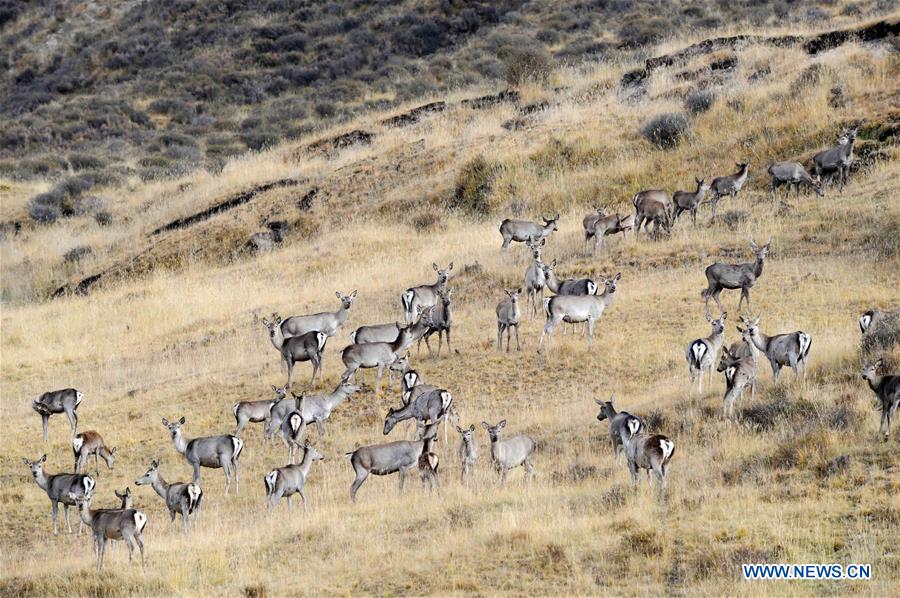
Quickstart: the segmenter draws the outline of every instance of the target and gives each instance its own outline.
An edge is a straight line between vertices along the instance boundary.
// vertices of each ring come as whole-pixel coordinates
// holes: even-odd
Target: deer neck
[[[280,352],[284,344],[285,339],[280,325],[275,327],[274,333],[270,334],[270,339],[274,347]]]
[[[759,278],[763,271],[764,263],[764,259],[757,257],[754,263],[754,273],[755,277]]]
[[[154,491],[161,497],[166,500],[167,494],[170,485],[165,482],[165,481],[159,473],[151,480],[151,486]]]
[[[78,506],[79,516],[84,523],[90,527],[92,524],[94,518],[94,514],[87,503],[83,503]]]
[[[312,458],[311,451],[307,449],[304,451],[304,455],[298,467],[305,480],[307,478],[312,462]]]
[[[173,438],[173,443],[175,448],[179,453],[184,454],[186,449],[187,443],[180,429],[179,429]]]
[[[873,391],[877,393],[879,392],[883,382],[884,376],[880,375],[876,373],[871,378],[867,378],[870,387]]]
[[[349,314],[349,308],[342,305],[339,310],[334,314],[338,327],[344,323],[347,319]]]
[[[545,275],[546,284],[549,289],[554,293],[558,293],[559,289],[559,280],[556,275],[554,270],[549,272],[551,273]]]
[[[345,392],[339,390],[329,396],[325,401],[325,407],[329,412],[336,408],[347,396]]]
[[[50,477],[42,468],[35,477],[35,481],[41,489],[46,491],[48,487]]]
[[[105,446],[101,446],[98,451],[100,456],[105,462],[108,468],[112,468],[111,462],[112,456],[110,452]]]
[[[724,330],[720,332],[713,332],[708,339],[715,349],[720,350],[724,343]]]
[[[770,337],[767,336],[760,331],[758,329],[756,333],[750,337],[751,345],[755,346],[758,350],[762,352],[766,352],[768,345],[770,341]]]
[[[491,440],[491,455],[493,460],[498,461],[500,460],[502,451],[501,443],[499,435],[496,440]]]

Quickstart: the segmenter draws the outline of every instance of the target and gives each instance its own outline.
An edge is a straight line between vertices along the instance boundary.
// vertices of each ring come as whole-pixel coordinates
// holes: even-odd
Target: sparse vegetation
[[[655,116],[642,127],[641,132],[645,139],[651,143],[662,149],[669,149],[673,148],[679,144],[683,137],[690,133],[690,121],[684,114],[678,113],[668,113]]]

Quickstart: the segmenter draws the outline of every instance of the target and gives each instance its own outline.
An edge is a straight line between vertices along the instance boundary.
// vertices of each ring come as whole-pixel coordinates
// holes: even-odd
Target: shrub
[[[88,154],[76,154],[78,153],[68,155],[68,161],[72,168],[76,170],[97,169],[105,166],[105,162],[101,159]]]
[[[63,258],[66,263],[72,263],[77,262],[93,254],[93,250],[87,246],[77,246],[67,251],[63,256]]]
[[[651,143],[662,149],[669,149],[678,145],[682,138],[690,132],[690,123],[688,117],[681,113],[665,113],[657,116],[652,119],[642,127],[641,132],[645,139]]]
[[[29,206],[28,211],[29,217],[36,222],[47,224],[55,222],[61,215],[61,211],[58,206],[41,204],[35,203],[33,199],[32,202]]]
[[[702,91],[694,91],[688,94],[685,99],[685,107],[688,112],[693,115],[698,115],[711,109],[715,102],[716,98],[715,92],[708,90]]]
[[[668,19],[661,17],[654,17],[646,18],[642,16],[636,16],[628,21],[619,29],[619,37],[622,47],[631,48],[653,44],[659,41],[667,34],[671,32],[671,25]]]
[[[309,40],[308,35],[298,32],[281,36],[275,41],[274,46],[277,51],[282,52],[291,52],[293,51],[300,52],[304,51]]]
[[[553,67],[551,59],[547,53],[541,48],[526,48],[526,49],[511,51],[505,59],[506,69],[506,80],[511,85],[517,86],[529,81],[544,84],[549,80]]]
[[[111,213],[106,211],[102,211],[95,214],[94,218],[98,225],[103,226],[110,226],[113,222],[113,218]]]
[[[450,208],[461,209],[473,214],[485,215],[491,213],[491,205],[489,199],[493,182],[499,170],[498,166],[490,164],[483,156],[479,155],[464,165],[457,178],[455,190],[450,202]]]

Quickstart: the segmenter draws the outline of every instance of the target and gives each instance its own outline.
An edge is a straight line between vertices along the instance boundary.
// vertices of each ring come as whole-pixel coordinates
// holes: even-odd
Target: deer
[[[797,380],[801,374],[805,382],[808,362],[812,339],[806,332],[800,331],[772,336],[767,336],[760,331],[759,324],[762,315],[758,315],[755,319],[741,317],[741,321],[745,324],[748,336],[758,350],[767,357],[772,369],[774,383],[777,384],[781,367],[790,366],[794,373],[794,379]]]
[[[282,440],[288,450],[288,463],[293,465],[295,446],[299,450],[304,435],[306,430],[306,422],[301,413],[302,406],[296,411],[292,412],[283,420],[280,431]]]
[[[135,484],[139,486],[149,485],[164,501],[174,529],[176,516],[180,513],[182,518],[184,533],[190,533],[190,515],[194,515],[195,525],[199,518],[203,494],[201,487],[195,483],[176,482],[171,484],[166,482],[159,472],[159,460],[153,459],[144,475],[136,480]]]
[[[521,293],[521,287],[515,290],[504,290],[506,297],[500,301],[496,307],[497,325],[498,329],[497,334],[497,350],[502,352],[502,334],[506,331],[506,352],[510,352],[510,343],[511,329],[515,327],[515,334],[517,351],[521,350],[519,338],[520,309],[519,302],[519,297]]]
[[[82,473],[88,459],[92,454],[95,458],[95,473],[99,476],[99,458],[103,458],[108,469],[112,469],[116,459],[117,447],[108,448],[100,434],[95,431],[87,431],[75,435],[72,440],[73,451],[74,455],[74,469],[76,473]]]
[[[499,231],[503,238],[501,249],[507,251],[511,241],[522,242],[530,242],[542,241],[549,237],[553,232],[558,230],[558,221],[560,217],[558,212],[552,219],[542,218],[544,225],[535,222],[511,219],[506,219],[501,222],[499,226]]]
[[[726,391],[723,399],[724,405],[724,417],[729,418],[733,417],[735,401],[743,398],[744,390],[748,384],[751,390],[751,400],[755,398],[756,380],[758,369],[758,361],[755,353],[748,356],[740,357],[732,353],[729,348],[725,346],[717,371],[726,373]]]
[[[185,439],[181,428],[186,421],[183,415],[178,421],[172,422],[162,417],[162,422],[170,434],[176,451],[181,454],[193,469],[192,483],[197,484],[200,479],[200,468],[222,468],[225,476],[225,492],[227,496],[233,475],[235,482],[235,494],[238,494],[238,459],[245,443],[235,435],[223,435]]]
[[[623,428],[629,419],[633,419],[642,424],[641,420],[632,415],[626,411],[616,412],[613,404],[615,397],[611,396],[609,401],[604,402],[597,399],[594,400],[602,408],[596,417],[598,421],[609,420],[609,434],[612,448],[614,452],[615,459],[615,463],[619,464],[621,455],[624,453],[623,434]]]
[[[720,199],[725,196],[730,196],[733,202],[745,183],[747,179],[750,163],[736,163],[738,171],[733,174],[717,177],[711,181],[710,186],[712,193],[711,201],[712,205],[711,223],[715,222],[717,211],[717,205]]]
[[[648,483],[652,484],[651,472],[656,475],[659,482],[661,491],[665,490],[667,483],[667,470],[675,449],[675,444],[664,435],[652,434],[642,430],[643,425],[640,419],[632,416],[627,419],[621,431],[625,454],[633,486],[636,487],[638,483],[639,470],[646,469],[648,473]]]
[[[278,401],[286,395],[288,387],[286,386],[280,389],[273,385],[272,388],[276,393],[276,398],[263,400],[249,401],[240,401],[234,404],[232,410],[236,423],[234,435],[239,437],[247,423],[264,423],[269,419],[272,408]],[[263,432],[263,439],[264,443],[270,437],[264,425]]]
[[[594,248],[595,251],[602,247],[604,237],[621,232],[627,241],[627,231],[633,229],[634,225],[634,221],[632,216],[622,216],[617,213],[606,214],[607,207],[598,207],[595,213],[590,213],[584,217],[582,223],[584,231],[584,236],[585,250],[587,250],[587,246],[592,237],[595,241]]]
[[[43,438],[44,442],[48,442],[48,431],[49,417],[54,414],[65,413],[70,423],[72,437],[75,436],[78,419],[77,414],[77,409],[84,397],[83,393],[73,388],[44,392],[39,398],[32,401],[32,409],[42,417]]]
[[[603,294],[578,296],[557,295],[545,301],[545,311],[547,318],[539,343],[538,353],[541,352],[544,337],[548,336],[548,352],[550,347],[553,331],[560,322],[572,323],[587,322],[588,328],[588,345],[591,350],[593,346],[593,337],[595,322],[599,320],[606,308],[613,303],[618,282],[621,277],[621,273],[617,273],[613,278],[600,277],[600,281],[604,284],[605,288]]]
[[[351,344],[363,344],[379,342],[383,342],[390,343],[396,340],[402,327],[397,321],[390,323],[361,326],[350,334],[350,340]],[[422,315],[425,310],[430,309],[419,305],[416,309],[415,321],[411,325],[410,331],[414,341],[421,339],[428,330],[428,325],[422,320]]]
[[[360,487],[370,474],[375,475],[389,475],[397,472],[399,476],[399,491],[403,491],[405,477],[408,472],[419,466],[420,457],[424,454],[430,453],[437,436],[438,421],[427,425],[423,433],[418,440],[400,440],[387,443],[361,447],[347,453],[356,476],[350,490],[351,501],[356,503],[356,495]]]
[[[632,199],[632,203],[635,208],[635,226],[634,233],[636,238],[643,223],[647,222],[646,231],[649,227],[650,222],[654,223],[654,234],[658,239],[661,226],[669,236],[673,220],[673,206],[672,201],[666,192],[661,190],[644,190],[635,194]]]
[[[685,354],[688,364],[692,389],[695,381],[695,373],[699,372],[699,392],[702,396],[702,385],[704,369],[708,372],[708,378],[710,385],[712,381],[712,371],[724,342],[725,321],[728,313],[724,311],[718,319],[713,319],[709,314],[705,317],[712,326],[712,331],[709,337],[695,339],[687,346]]]
[[[401,328],[397,340],[391,343],[382,342],[350,345],[344,348],[342,352],[342,360],[346,367],[342,377],[342,382],[347,382],[354,373],[358,373],[360,368],[377,368],[377,380],[376,391],[380,392],[383,369],[388,368],[389,387],[392,383],[391,379],[392,373],[390,366],[399,361],[414,341],[412,337],[411,326]]]
[[[820,180],[814,179],[799,162],[776,162],[771,165],[767,171],[771,178],[770,185],[770,190],[773,208],[776,207],[776,190],[778,186],[786,185],[785,202],[788,198],[792,184],[795,189],[797,198],[799,199],[800,190],[800,186],[804,185],[810,188],[819,196],[825,196]]]
[[[752,310],[749,292],[763,272],[763,267],[770,248],[771,237],[763,247],[758,247],[754,240],[750,236],[750,247],[755,256],[755,262],[736,264],[725,264],[717,262],[707,267],[705,273],[709,286],[700,293],[705,300],[705,313],[709,316],[709,299],[713,297],[720,312],[723,312],[719,298],[721,291],[725,289],[733,290],[741,289],[741,296],[738,307],[739,312],[745,298],[748,305],[748,310]]]
[[[440,352],[442,344],[442,333],[446,338],[448,346],[448,354],[452,355],[450,336],[450,332],[453,324],[452,305],[452,289],[447,289],[439,294],[439,302],[435,305],[426,309],[422,312],[421,319],[424,323],[426,327],[426,331],[419,341],[424,340],[429,351],[429,356],[433,355],[428,338],[437,332],[439,341],[437,356],[440,356]]]
[[[78,508],[81,521],[88,525],[92,530],[98,554],[98,572],[102,571],[107,540],[124,540],[129,552],[129,565],[132,561],[134,542],[140,550],[142,569],[144,565],[144,546],[142,536],[142,532],[147,522],[147,515],[141,511],[133,509],[104,509],[94,510],[90,509],[92,493],[81,495],[69,493],[70,498]]]
[[[705,179],[699,178],[694,178],[698,188],[693,192],[681,190],[676,191],[673,195],[674,208],[673,221],[677,221],[680,214],[684,212],[689,212],[691,217],[692,226],[696,228],[696,217],[698,209],[710,188],[710,184],[705,182]]]
[[[313,462],[324,460],[324,455],[316,449],[310,446],[307,440],[303,446],[303,458],[299,464],[290,464],[272,470],[263,477],[266,490],[266,497],[268,508],[274,511],[282,497],[286,498],[289,513],[292,509],[291,499],[294,494],[298,494],[302,500],[304,515],[307,511],[307,502],[304,491],[305,484]]]
[[[526,242],[527,246],[532,252],[532,261],[526,270],[524,277],[524,287],[530,304],[532,308],[532,320],[537,315],[537,299],[540,295],[540,303],[543,304],[543,294],[546,283],[546,277],[544,273],[541,257],[542,249],[547,240],[543,239],[538,243],[532,239]]]
[[[556,275],[555,268],[556,270],[557,260],[553,260],[552,264],[544,264],[543,267],[546,279],[546,285],[549,290],[558,295],[571,295],[576,296],[591,295],[595,295],[598,289],[597,284],[592,280],[588,278],[574,279],[559,279]]]
[[[133,503],[132,494],[128,486],[124,491],[120,493],[119,491],[114,489],[114,494],[116,498],[120,499],[120,509],[129,509],[133,508]]]
[[[383,434],[388,435],[398,422],[412,419],[424,425],[427,421],[434,422],[442,420],[449,412],[452,402],[452,397],[449,392],[443,389],[437,389],[422,394],[399,409],[389,408],[384,423]]]
[[[297,400],[296,410],[300,412],[305,423],[310,424],[315,423],[320,439],[325,435],[325,422],[331,414],[342,402],[351,398],[361,388],[349,382],[340,382],[331,393],[320,395],[294,396]]]
[[[477,444],[474,437],[475,425],[471,424],[468,428],[463,429],[458,425],[454,426],[461,437],[458,453],[461,465],[461,481],[465,483],[469,477],[476,464],[478,457],[478,451]]]
[[[288,372],[288,380],[286,386],[290,389],[292,381],[292,373],[295,363],[309,361],[313,367],[311,383],[313,383],[322,366],[323,355],[328,336],[324,332],[316,331],[307,332],[302,335],[285,338],[280,326],[281,320],[276,316],[271,322],[265,319],[261,320],[268,330],[272,344],[280,353]]]
[[[68,533],[72,534],[68,510],[69,506],[74,506],[75,502],[71,495],[82,496],[91,493],[96,485],[94,478],[88,475],[71,473],[49,474],[43,470],[44,463],[48,460],[45,453],[37,460],[31,461],[26,458],[21,459],[30,470],[35,482],[47,495],[51,502],[52,512],[53,534],[58,535],[58,517],[59,503],[63,505],[64,516],[67,527]],[[82,528],[79,524],[79,535]]]
[[[403,307],[404,316],[404,320],[407,326],[412,324],[418,312],[417,307],[427,308],[436,305],[440,298],[440,293],[444,291],[448,282],[450,273],[453,269],[453,262],[451,261],[446,269],[440,269],[436,263],[432,264],[433,269],[437,274],[437,281],[433,284],[408,288],[401,296],[401,303]]]
[[[287,396],[289,392],[287,386],[279,387],[272,385],[271,387],[275,394],[272,404],[263,423],[264,434],[266,439],[271,443],[274,443],[274,436],[276,431],[280,429],[281,424],[284,418],[291,412],[295,410],[299,404],[299,397],[290,391],[291,396]]]
[[[843,132],[838,141],[838,145],[818,153],[813,156],[814,169],[816,174],[820,179],[826,175],[838,174],[839,184],[839,193],[843,193],[843,188],[849,179],[849,173],[853,158],[853,146],[855,142],[858,128]]]
[[[861,377],[867,381],[871,389],[881,402],[881,419],[879,431],[885,442],[889,440],[890,426],[900,404],[900,375],[882,375],[877,372],[883,370],[884,364],[883,358],[873,364],[863,363]]]
[[[357,295],[357,291],[353,290],[348,296],[336,290],[335,294],[341,304],[338,310],[334,312],[323,312],[310,315],[296,316],[289,317],[280,323],[281,331],[284,338],[298,337],[311,332],[320,332],[329,337],[333,336],[348,318],[350,309]],[[277,314],[273,314],[273,319],[277,318]]]
[[[536,441],[531,437],[523,434],[517,435],[505,440],[501,439],[501,431],[508,425],[505,419],[494,426],[483,420],[482,425],[488,433],[490,440],[492,465],[499,478],[500,484],[505,483],[507,472],[516,467],[523,466],[528,480],[532,480],[534,473],[533,454],[537,445]]]

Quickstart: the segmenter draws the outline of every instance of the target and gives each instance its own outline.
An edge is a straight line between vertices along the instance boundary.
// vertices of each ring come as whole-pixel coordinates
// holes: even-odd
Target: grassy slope
[[[897,58],[852,45],[821,58],[858,100],[842,111],[827,106],[830,77],[791,97],[787,88],[808,63],[791,50],[748,49],[716,108],[695,122],[695,137],[676,153],[653,152],[631,132],[647,116],[676,104],[663,98],[632,106],[607,86],[623,69],[608,66],[588,73],[526,132],[510,133],[499,127],[509,108],[480,114],[452,113],[409,130],[390,132],[377,147],[349,151],[334,159],[288,160],[292,147],[236,162],[219,178],[198,175],[184,197],[195,198],[189,211],[171,192],[179,181],[122,191],[117,226],[106,230],[76,220],[66,228],[70,241],[95,245],[100,263],[114,263],[143,247],[142,232],[257,181],[301,173],[324,188],[328,201],[314,213],[322,232],[258,258],[224,262],[218,254],[101,290],[88,298],[5,306],[2,325],[2,394],[5,421],[25,421],[4,437],[0,468],[4,590],[107,592],[119,587],[141,593],[235,593],[255,585],[275,592],[402,593],[654,593],[682,589],[720,594],[869,592],[883,595],[900,580],[895,544],[900,528],[896,431],[889,444],[877,443],[871,392],[858,379],[856,316],[868,306],[898,303],[897,243],[885,236],[900,216],[894,193],[900,181],[896,160],[882,163],[856,178],[842,197],[803,198],[788,216],[773,216],[758,176],[737,207],[752,212],[736,229],[679,227],[669,242],[614,241],[608,254],[581,256],[580,221],[585,205],[598,199],[625,209],[628,195],[643,185],[682,186],[696,172],[723,171],[747,150],[760,173],[768,159],[804,154],[832,137],[835,122],[881,113],[896,87]],[[480,431],[481,464],[471,489],[456,483],[455,442],[439,445],[446,491],[429,500],[415,484],[399,497],[393,479],[370,479],[355,506],[346,499],[352,473],[342,454],[357,445],[381,440],[381,417],[397,395],[366,392],[338,410],[320,447],[328,459],[311,474],[309,516],[263,513],[262,475],[283,460],[282,450],[262,451],[256,425],[246,434],[242,494],[225,500],[219,472],[203,473],[208,502],[200,529],[188,539],[169,528],[160,499],[144,488],[136,493],[150,517],[147,571],[125,568],[123,549],[112,555],[99,581],[84,538],[50,537],[47,503],[19,460],[48,452],[50,472],[70,467],[66,426],[54,417],[49,446],[40,442],[39,420],[27,406],[39,391],[73,384],[87,394],[79,412],[84,429],[99,429],[123,454],[113,472],[100,472],[97,505],[111,505],[112,489],[130,485],[154,456],[170,481],[190,473],[174,452],[159,420],[186,415],[189,436],[231,430],[233,401],[264,397],[284,375],[256,317],[331,308],[333,290],[360,290],[349,324],[327,347],[325,388],[335,385],[341,370],[337,353],[352,326],[397,318],[399,291],[431,277],[430,263],[456,261],[456,356],[412,359],[427,379],[451,389],[465,423],[508,418],[510,434],[523,430],[541,439],[535,484],[522,486],[518,472],[502,490],[491,481],[485,434]],[[502,213],[526,196],[525,213],[561,208],[564,222],[546,253],[563,261],[563,272],[623,273],[618,299],[600,322],[596,351],[588,352],[582,338],[559,337],[552,357],[535,355],[541,322],[525,320],[522,354],[496,354],[492,309],[503,287],[517,285],[526,266],[518,251],[503,257],[493,223],[443,215],[437,230],[422,234],[408,224],[426,201],[448,191],[460,164],[486,147],[505,167],[491,199]],[[685,342],[708,331],[701,310],[702,267],[715,255],[744,256],[746,236],[773,237],[773,254],[752,296],[766,332],[803,329],[814,336],[809,384],[773,389],[765,366],[755,407],[785,399],[790,407],[769,430],[757,431],[721,421],[722,380],[702,396],[689,394],[682,353]],[[645,487],[632,494],[624,467],[614,465],[593,401],[612,394],[631,412],[655,415],[656,426],[677,442],[667,500],[659,503]],[[738,566],[745,561],[872,563],[876,578],[868,583],[744,584]],[[161,258],[212,244],[223,229],[249,227],[291,197],[274,193],[246,208],[162,241]],[[60,225],[3,244],[4,278],[28,257],[37,278],[58,261]],[[596,160],[547,166],[526,158],[560,138],[581,153],[602,152]],[[745,82],[757,61],[772,64],[778,76],[756,87]],[[829,477],[823,469],[837,455],[850,455],[849,468]],[[655,74],[649,97],[672,88],[668,73]],[[740,97],[745,106],[733,111],[724,100]],[[737,297],[731,292],[724,301],[734,311]],[[296,388],[307,388],[302,366]],[[464,272],[476,260],[484,270]],[[30,562],[53,563],[37,571]]]

